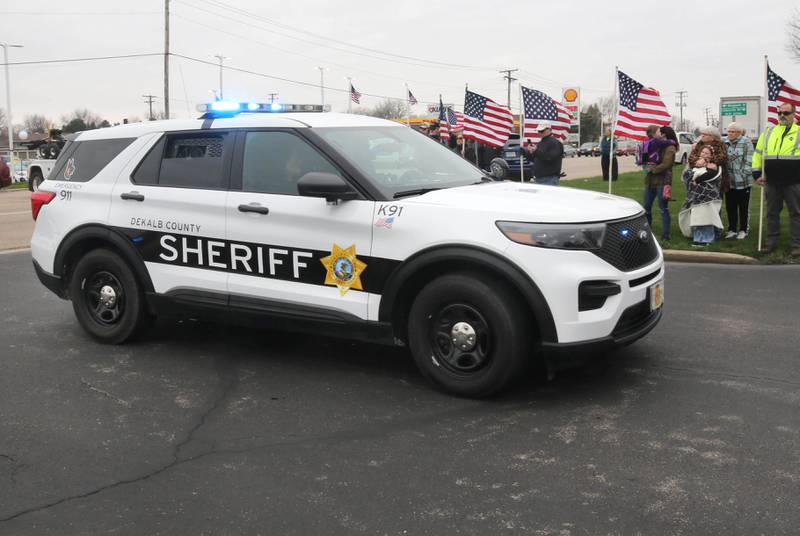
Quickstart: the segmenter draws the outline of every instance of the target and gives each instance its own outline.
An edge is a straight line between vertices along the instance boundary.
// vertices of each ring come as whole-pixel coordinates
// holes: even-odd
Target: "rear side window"
[[[226,172],[226,166],[230,159],[231,133],[217,133],[205,132],[201,134],[182,134],[167,136],[162,154],[158,181],[158,185],[163,186],[185,187],[213,189],[225,187],[224,180]]]
[[[62,153],[63,161],[57,164],[53,172],[48,178],[54,180],[66,180],[72,182],[86,182],[92,179],[129,145],[133,142],[135,138],[122,138],[116,139],[81,141],[74,143]]]

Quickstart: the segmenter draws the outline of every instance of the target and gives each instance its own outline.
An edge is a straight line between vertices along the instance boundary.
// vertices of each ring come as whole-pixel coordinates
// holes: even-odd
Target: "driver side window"
[[[297,181],[308,172],[324,172],[342,176],[335,167],[304,140],[298,136],[284,132],[248,132],[246,136],[243,159],[242,178],[242,190],[249,192],[298,195]]]

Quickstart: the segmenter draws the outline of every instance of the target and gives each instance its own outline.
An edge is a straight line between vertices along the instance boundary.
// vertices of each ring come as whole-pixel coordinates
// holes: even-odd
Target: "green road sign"
[[[721,115],[726,116],[738,116],[747,114],[747,102],[730,102],[728,103],[721,103]]]

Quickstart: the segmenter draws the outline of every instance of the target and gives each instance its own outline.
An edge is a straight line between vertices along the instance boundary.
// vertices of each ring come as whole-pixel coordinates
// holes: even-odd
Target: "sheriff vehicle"
[[[182,315],[407,346],[423,374],[442,389],[461,396],[484,397],[508,386],[543,351],[586,348],[602,350],[633,342],[653,329],[662,315],[664,260],[640,205],[628,199],[575,189],[494,180],[447,148],[405,126],[371,117],[320,112],[320,106],[215,102],[199,120],[149,122],[82,132],[64,148],[52,172],[31,197],[36,224],[31,244],[34,267],[41,282],[60,297],[71,300],[78,322],[94,339],[115,345],[130,340],[160,314]]]

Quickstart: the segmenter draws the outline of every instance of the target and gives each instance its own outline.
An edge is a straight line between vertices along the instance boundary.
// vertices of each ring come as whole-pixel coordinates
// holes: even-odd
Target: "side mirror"
[[[322,172],[309,172],[304,175],[298,180],[297,185],[299,195],[311,197],[321,197],[334,204],[341,200],[352,200],[360,198],[360,194],[356,191],[341,177],[332,173]]]
[[[508,175],[510,169],[508,163],[503,159],[498,157],[491,160],[489,167],[489,172],[490,176],[496,180],[500,181],[505,179]]]

